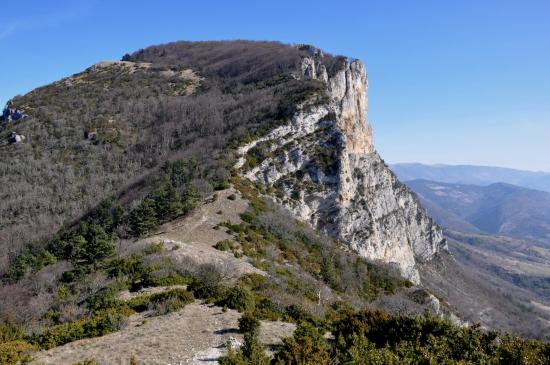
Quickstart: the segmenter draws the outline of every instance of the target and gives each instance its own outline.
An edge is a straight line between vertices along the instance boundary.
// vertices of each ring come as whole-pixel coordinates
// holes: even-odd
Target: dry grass
[[[186,263],[190,259],[199,265],[204,264],[214,264],[226,276],[231,279],[236,279],[244,274],[253,272],[265,275],[265,273],[251,265],[246,257],[237,258],[230,252],[219,251],[213,247],[219,241],[233,238],[233,236],[227,233],[224,227],[215,228],[221,223],[228,221],[237,224],[241,222],[240,215],[248,208],[248,201],[244,200],[234,189],[227,189],[216,193],[216,198],[210,197],[203,205],[188,216],[168,223],[160,227],[160,233],[133,245],[133,250],[137,247],[160,242],[164,244],[170,257],[177,262]],[[232,194],[236,195],[235,201],[227,198]]]
[[[54,365],[70,365],[87,358],[92,358],[101,365],[128,364],[132,355],[138,360],[138,364],[143,365],[189,364],[214,364],[216,358],[226,353],[225,344],[231,336],[242,342],[242,337],[238,332],[238,320],[240,315],[237,311],[229,310],[224,312],[220,307],[203,305],[198,303],[188,305],[180,311],[165,316],[146,318],[144,314],[137,314],[130,317],[130,324],[122,331],[98,338],[82,340],[35,354],[35,364]],[[292,335],[296,325],[280,322],[270,322],[262,321],[260,340],[270,349],[281,343],[282,338]]]
[[[220,307],[201,305],[197,303],[187,306],[178,312],[158,317],[145,318],[142,314],[133,315],[127,328],[119,332],[102,337],[78,341],[46,351],[40,352],[35,356],[36,364],[53,365],[72,364],[85,358],[92,358],[100,364],[129,364],[130,357],[134,355],[140,364],[160,364],[164,365],[170,363],[199,364],[204,363],[199,359],[195,359],[197,354],[206,353],[212,348],[216,348],[224,344],[237,331],[239,314],[236,310],[223,312]]]

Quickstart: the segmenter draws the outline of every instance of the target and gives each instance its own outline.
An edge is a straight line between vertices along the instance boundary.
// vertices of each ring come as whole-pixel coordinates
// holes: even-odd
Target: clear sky
[[[311,43],[329,52],[362,59],[366,64],[369,75],[369,118],[374,127],[376,147],[387,162],[410,162],[489,165],[550,171],[550,0],[452,0],[306,1],[296,0],[260,1],[221,0],[182,1],[18,0],[3,3],[0,24],[0,104],[11,97],[77,72],[101,60],[118,59],[124,54],[150,45],[179,40],[241,39],[278,40],[287,43]]]

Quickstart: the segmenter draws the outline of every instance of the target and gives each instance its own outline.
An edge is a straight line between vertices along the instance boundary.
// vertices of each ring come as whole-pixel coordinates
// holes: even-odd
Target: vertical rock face
[[[240,148],[241,158],[237,165],[246,178],[277,188],[279,193],[276,199],[291,210],[298,218],[309,223],[318,229],[343,241],[360,254],[370,259],[396,264],[404,276],[415,282],[420,282],[416,263],[430,260],[439,250],[447,248],[440,230],[428,216],[415,197],[391,172],[375,150],[371,128],[367,120],[368,101],[367,96],[368,81],[364,65],[359,61],[346,61],[330,77],[318,54],[302,60],[300,77],[318,80],[324,83],[329,101],[324,103],[304,103],[288,125],[277,128],[266,136]],[[250,163],[248,157],[255,151],[268,158],[255,165]]]

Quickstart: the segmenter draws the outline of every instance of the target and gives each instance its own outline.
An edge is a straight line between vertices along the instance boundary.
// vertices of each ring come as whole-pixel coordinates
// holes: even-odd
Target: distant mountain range
[[[485,186],[496,183],[504,183],[522,186],[528,188],[550,192],[550,172],[536,172],[497,167],[466,165],[428,165],[416,163],[400,163],[390,165],[391,168],[401,181],[407,181],[420,179],[450,183],[468,184]]]
[[[541,172],[533,172],[493,167],[408,164],[395,164],[390,167],[404,183],[415,192],[428,212],[445,230],[450,249],[454,256],[472,275],[497,287],[507,287],[517,298],[525,294],[526,301],[547,311],[549,307],[540,304],[550,300],[550,191],[550,174]],[[483,296],[479,292],[470,305],[477,310],[488,305],[476,304]],[[455,303],[461,300],[457,297],[450,299]],[[467,280],[464,276],[461,281]]]
[[[459,184],[453,184],[424,180],[413,180],[405,182],[419,197],[431,216],[441,225],[461,231],[505,235],[524,239],[550,241],[550,193],[503,183],[497,183],[486,186]]]

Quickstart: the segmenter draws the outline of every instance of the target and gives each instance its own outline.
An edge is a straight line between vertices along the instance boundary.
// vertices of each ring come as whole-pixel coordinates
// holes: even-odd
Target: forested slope
[[[320,85],[314,81],[297,81],[290,75],[299,65],[301,50],[273,42],[240,42],[180,42],[164,46],[153,47],[124,58],[126,62],[103,62],[75,75],[13,99],[13,104],[30,116],[23,121],[3,123],[0,128],[0,139],[6,141],[13,130],[26,137],[25,142],[16,145],[4,143],[1,147],[0,174],[1,193],[0,218],[0,272],[5,270],[11,259],[24,245],[48,238],[63,225],[80,217],[104,198],[124,191],[159,166],[166,160],[185,156],[197,158],[200,168],[215,180],[214,185],[223,183],[228,178],[227,147],[251,136],[257,135],[286,120],[292,113],[297,102],[319,91]],[[195,181],[194,187],[205,194],[214,187],[204,181]]]

